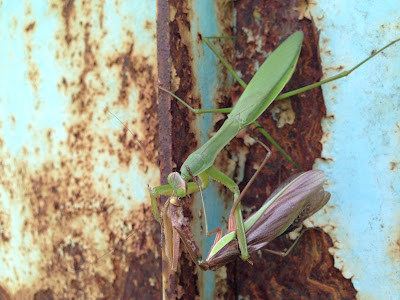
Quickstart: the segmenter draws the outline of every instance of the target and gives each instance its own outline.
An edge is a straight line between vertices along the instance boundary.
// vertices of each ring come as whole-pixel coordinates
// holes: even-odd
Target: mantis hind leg
[[[245,234],[244,224],[242,212],[240,203],[238,203],[235,210],[233,214],[236,224],[236,231],[239,243],[239,247],[241,252],[241,257],[244,261],[248,260],[250,256],[248,252],[247,246],[247,242]],[[210,177],[226,186],[230,190],[231,190],[234,195],[234,203],[236,203],[239,198],[240,194],[239,188],[237,184],[233,180],[223,173],[213,167],[211,167],[205,171]]]
[[[248,183],[247,183],[240,196],[234,204],[231,210],[230,215],[230,219],[233,214],[233,213],[236,208],[240,203],[244,197],[244,196],[250,187],[253,183],[255,179],[259,174],[271,155],[271,151],[270,150],[267,146],[257,139],[254,139],[261,145],[262,145],[267,152],[267,153],[263,161],[256,172],[255,173],[251,178]]]
[[[246,193],[251,185],[262,169],[265,165],[271,154],[271,152],[268,147],[261,142],[256,139],[267,151],[267,154],[259,168],[256,172],[252,177],[240,195],[239,189],[236,183],[231,179],[221,172],[213,167],[210,168],[205,171],[210,177],[220,182],[229,188],[233,192],[234,196],[234,203],[230,212],[228,228],[228,232],[232,231],[236,231],[237,236],[241,253],[241,257],[243,261],[248,261],[250,257],[247,247],[247,240],[245,235],[245,231],[241,205],[240,203]],[[211,232],[220,234],[222,231],[218,228]],[[218,240],[218,235],[214,243],[215,244]]]
[[[301,237],[302,237],[304,233],[310,230],[315,230],[322,231],[321,229],[312,227],[313,228],[306,228],[302,230],[301,231],[299,235],[288,249],[284,251],[278,251],[264,248],[261,250],[275,255],[277,255],[283,257],[285,257],[291,252],[298,242]]]

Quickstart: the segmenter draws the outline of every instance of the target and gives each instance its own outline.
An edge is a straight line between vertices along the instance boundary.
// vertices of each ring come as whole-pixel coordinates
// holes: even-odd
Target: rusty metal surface
[[[158,81],[160,85],[169,90],[171,89],[171,71],[172,67],[170,58],[173,56],[171,51],[176,45],[171,43],[170,7],[168,1],[157,1],[157,53],[158,75]],[[173,126],[172,121],[171,106],[173,102],[169,95],[160,91],[158,95],[159,104],[158,108],[160,127],[159,126],[160,148],[160,158],[161,184],[167,184],[167,175],[172,172],[173,160],[173,152],[177,149],[175,141],[177,136],[173,134]],[[163,299],[176,299],[179,293],[178,291],[181,278],[181,267],[178,272],[174,272],[171,268],[165,251],[165,247],[162,248],[162,285]],[[161,197],[160,208],[165,204],[166,197]],[[164,245],[164,233],[162,233],[162,240]]]
[[[150,298],[161,298],[161,279],[159,225],[153,220],[149,205],[146,184],[157,185],[159,180],[157,161],[158,137],[156,88],[155,4],[123,1],[113,3],[69,0],[40,3],[4,1],[0,3],[1,70],[0,109],[0,222],[1,226],[0,263],[1,296],[8,294],[13,299]],[[88,264],[133,232],[135,236],[123,245],[118,245],[117,250],[94,264]],[[117,115],[135,133],[133,138],[107,110]],[[141,141],[147,153],[138,144],[136,139]]]
[[[191,90],[192,84],[191,78],[193,57],[190,41],[190,25],[188,20],[191,10],[187,2],[180,1],[159,1],[158,22],[165,25],[158,28],[158,58],[160,66],[159,75],[159,81],[162,86],[170,89],[183,99],[187,99],[187,93]],[[191,121],[196,117],[189,114],[185,108],[179,108],[179,105],[164,93],[160,93],[160,105],[159,109],[160,119],[160,135],[162,139],[167,139],[162,135],[168,135],[168,142],[161,143],[161,152],[166,161],[161,173],[161,181],[165,184],[168,174],[174,170],[178,170],[187,156],[196,145],[193,134],[188,134]],[[177,273],[172,272],[169,265],[163,260],[163,290],[165,299],[174,299],[184,297],[192,297],[199,293],[196,285],[197,277],[195,266],[189,263],[185,257],[181,256]],[[184,204],[185,217],[188,223],[193,218],[190,206],[191,201],[189,199]]]

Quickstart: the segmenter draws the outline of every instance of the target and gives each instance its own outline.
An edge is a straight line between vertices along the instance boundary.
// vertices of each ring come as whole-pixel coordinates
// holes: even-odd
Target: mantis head
[[[181,197],[183,197],[187,195],[187,183],[178,172],[173,172],[169,174],[167,179],[169,184],[171,185],[176,196]]]

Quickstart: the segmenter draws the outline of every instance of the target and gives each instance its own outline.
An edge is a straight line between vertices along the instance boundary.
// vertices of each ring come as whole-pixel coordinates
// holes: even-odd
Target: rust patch
[[[32,33],[35,28],[36,24],[36,22],[31,22],[30,24],[25,27],[25,30],[28,34],[28,32]]]
[[[197,100],[190,97],[192,94],[192,89],[194,85],[193,79],[192,64],[193,55],[189,40],[190,26],[189,19],[190,8],[186,2],[175,1],[169,4],[175,11],[174,18],[170,20],[169,26],[170,30],[170,42],[173,46],[171,49],[171,62],[175,72],[175,77],[180,79],[178,88],[173,92],[183,99],[187,100],[190,106],[198,104],[189,100]],[[197,143],[192,133],[187,136],[187,132],[193,132],[189,129],[192,122],[196,117],[187,113],[187,109],[179,105],[174,100],[171,105],[172,115],[172,125],[177,141],[182,137],[186,135],[185,143],[174,142],[173,160],[177,166],[181,166],[189,154],[197,147]]]
[[[154,23],[148,20],[146,20],[145,23],[144,28],[147,30],[151,30],[152,32],[154,25]]]
[[[11,239],[11,232],[10,215],[4,212],[7,210],[3,207],[1,207],[0,210],[0,236],[3,243],[6,243],[10,241]]]
[[[397,262],[398,264],[400,261],[400,236],[390,248],[389,250],[390,256],[392,259],[392,260]]]
[[[393,262],[393,263],[398,264],[400,264],[400,233],[398,225],[395,230],[391,232],[391,236],[393,236],[389,239],[386,240],[390,241],[394,241],[388,244],[388,255]],[[393,237],[394,235],[394,239]]]
[[[328,250],[333,245],[329,235],[316,230],[306,232],[294,249],[288,256],[283,258],[261,252],[251,268],[245,262],[240,262],[238,267],[241,272],[240,278],[244,281],[240,286],[238,293],[244,297],[247,295],[258,295],[258,297],[265,299],[332,299],[355,299],[356,293],[352,285],[351,279],[344,279],[340,271],[334,268],[334,261]],[[289,248],[292,242],[284,238],[280,238],[272,242],[268,248],[280,251]]]
[[[81,115],[89,113],[85,111],[92,105],[93,97],[97,94],[88,94],[89,91],[95,92],[96,90],[87,86],[87,75],[95,70],[97,65],[96,57],[93,52],[93,48],[90,39],[90,25],[86,24],[84,27],[84,31],[83,40],[84,44],[83,55],[81,53],[82,68],[79,76],[79,80],[78,84],[79,88],[78,92],[74,93],[72,97],[72,102],[77,102],[73,104],[75,105],[76,109],[73,113],[81,114]],[[98,93],[97,96],[101,96]],[[89,114],[89,120],[91,117]]]
[[[55,299],[53,291],[51,289],[47,289],[45,290],[41,290],[36,293],[35,294],[33,298],[35,300],[50,300]]]
[[[68,45],[70,44],[72,39],[70,26],[71,20],[74,16],[75,12],[74,0],[67,0],[63,2],[62,12],[62,16],[64,20],[64,24],[66,33],[64,37],[65,41]]]
[[[100,28],[103,29],[104,29],[104,11],[105,1],[100,1],[99,6],[99,20]]]
[[[399,162],[392,162],[394,161],[390,162],[390,170],[392,171],[398,168],[398,166]]]
[[[9,115],[10,122],[11,122],[14,127],[16,124],[16,117],[13,115]]]
[[[132,154],[132,149],[136,150],[136,152],[145,150],[146,159],[154,162],[158,162],[158,118],[156,106],[156,82],[153,68],[149,65],[147,57],[133,54],[133,44],[131,44],[127,53],[118,55],[116,59],[110,58],[111,62],[108,67],[113,68],[115,64],[120,67],[120,86],[118,100],[113,103],[116,107],[117,105],[128,107],[129,103],[131,102],[129,98],[134,89],[139,92],[138,99],[138,110],[141,116],[140,120],[132,120],[128,127],[131,128],[137,128],[139,124],[147,124],[147,126],[141,128],[142,134],[146,136],[146,142],[136,142],[138,139],[137,134],[132,137],[125,127],[119,136],[119,140],[124,147],[124,151],[117,153],[121,164],[129,165]],[[140,149],[142,144],[144,149]]]
[[[11,298],[4,288],[0,286],[0,299],[5,300],[11,300]]]
[[[27,65],[27,76],[34,92],[37,93],[39,90],[41,81],[41,77],[40,70],[34,59],[32,54],[34,46],[32,34],[33,34],[35,26],[36,26],[36,22],[30,22],[25,28],[25,34],[23,35],[24,41],[25,53],[25,58]],[[39,99],[35,101],[35,109],[39,109],[40,100]],[[30,11],[29,7],[27,10]]]

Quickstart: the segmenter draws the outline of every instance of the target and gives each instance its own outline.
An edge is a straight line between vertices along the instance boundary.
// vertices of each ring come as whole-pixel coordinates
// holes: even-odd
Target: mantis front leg
[[[203,190],[207,188],[209,184],[209,176],[204,172],[198,175],[202,182],[201,186],[194,182],[189,182],[183,191],[177,187],[177,183],[171,182],[169,184],[160,186],[153,188],[148,188],[150,193],[152,210],[155,218],[161,224],[161,218],[158,210],[158,206],[156,197],[161,196],[172,196],[183,197],[190,194],[200,191],[200,187]],[[171,203],[175,205],[177,203]]]
[[[215,180],[221,183],[227,187],[233,193],[234,197],[234,203],[233,207],[235,208],[231,210],[230,220],[233,212],[234,217],[236,225],[235,225],[237,237],[239,242],[239,246],[242,260],[247,261],[250,256],[248,252],[247,245],[247,240],[246,240],[244,224],[242,212],[240,201],[240,193],[238,185],[230,178],[226,175],[215,168],[211,167],[204,172]],[[230,221],[229,229],[233,230],[232,226]]]

